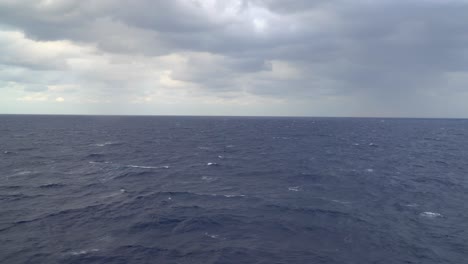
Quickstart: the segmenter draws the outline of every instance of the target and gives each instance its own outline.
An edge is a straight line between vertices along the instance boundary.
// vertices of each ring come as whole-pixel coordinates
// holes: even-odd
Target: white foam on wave
[[[210,234],[206,232],[204,235],[213,239],[215,239],[219,238],[219,235],[214,234]]]
[[[220,196],[228,198],[237,198],[244,197],[247,195],[237,194],[205,194],[203,195],[208,195],[216,197]],[[202,195],[204,194],[200,194],[198,195]]]
[[[221,195],[228,198],[239,197],[245,197],[245,195]]]
[[[149,169],[169,169],[169,166],[147,166],[131,165],[127,165],[127,167],[134,168]]]
[[[201,178],[203,181],[210,182],[214,181],[218,178],[214,177],[206,176],[202,176]]]
[[[28,175],[33,173],[33,171],[25,170],[26,171],[21,171],[14,174],[16,175]]]
[[[341,204],[346,205],[351,204],[351,202],[347,201],[338,200],[334,199],[335,200],[330,200],[330,201]]]
[[[37,173],[36,171],[24,170],[16,170],[16,172],[6,177],[9,179],[11,177],[20,176],[24,176],[33,174]]]
[[[221,155],[218,156],[219,159],[223,159],[225,157]]]
[[[99,252],[101,250],[97,249],[89,249],[91,250],[86,250],[72,251],[71,250],[70,255],[76,256],[83,255],[95,252]]]
[[[297,192],[301,189],[300,188],[299,186],[293,186],[288,188],[289,191],[293,191]]]
[[[108,161],[102,162],[94,161],[90,161],[87,163],[92,164],[110,164],[113,162]]]
[[[424,212],[420,213],[420,216],[430,218],[435,218],[442,217],[442,214],[433,212]]]
[[[123,189],[121,189],[118,191],[113,192],[106,195],[100,196],[103,198],[109,198],[119,196],[124,194],[125,192],[126,194],[126,190],[122,188]]]
[[[102,147],[109,145],[116,144],[113,142],[106,142],[102,143],[99,143],[95,144],[95,146]]]
[[[206,164],[208,165],[206,166],[216,166],[219,164],[210,162]]]
[[[210,150],[211,148],[210,147],[200,146],[199,145],[198,149],[203,150]]]

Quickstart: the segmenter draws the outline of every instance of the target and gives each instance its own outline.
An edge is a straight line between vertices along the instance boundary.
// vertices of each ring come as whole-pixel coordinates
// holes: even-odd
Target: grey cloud
[[[38,1],[18,1],[0,1],[0,23],[24,31],[29,37],[40,40],[53,40],[68,39],[78,43],[96,45],[102,52],[130,56],[144,56],[150,58],[170,54],[200,54],[188,57],[187,63],[170,71],[173,79],[191,83],[208,93],[223,93],[243,90],[263,97],[286,98],[291,101],[330,95],[352,98],[373,111],[380,107],[382,112],[398,105],[407,116],[416,111],[414,107],[443,102],[447,96],[463,92],[461,81],[457,81],[456,89],[448,84],[447,73],[468,71],[468,3],[464,1],[425,1],[421,0],[401,1],[374,1],[244,0],[230,6],[231,1],[219,1],[209,10],[204,9],[202,1],[151,1],[147,0],[131,1],[81,1],[63,0],[46,7],[40,5]],[[291,79],[275,79],[272,64],[277,59],[297,68],[301,75]],[[136,89],[133,85],[103,78],[97,74],[91,78],[103,91]],[[2,64],[39,70],[41,66],[3,59]],[[434,94],[440,95],[440,99],[434,98]]]
[[[306,12],[311,9],[313,9],[321,5],[332,2],[336,2],[338,1],[322,0],[291,0],[287,1],[279,0],[254,0],[253,2],[263,5],[269,9],[275,12],[282,13],[291,13]]]

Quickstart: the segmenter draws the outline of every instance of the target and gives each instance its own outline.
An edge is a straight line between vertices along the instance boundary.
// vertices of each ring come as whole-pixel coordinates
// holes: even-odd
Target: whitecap
[[[100,250],[98,249],[92,249],[90,250],[83,250],[75,251],[71,251],[70,254],[74,256],[83,255],[90,253],[97,252]]]
[[[336,200],[330,200],[330,201],[341,204],[346,205],[352,203],[348,201]]]
[[[228,198],[237,198],[244,197],[247,195],[235,194],[198,194],[201,195],[207,195],[216,197],[221,196]]]
[[[147,166],[131,165],[127,165],[128,167],[135,168],[150,169],[156,169],[160,167],[151,166]]]
[[[99,143],[95,144],[95,146],[102,147],[109,145],[116,144],[112,142],[105,142],[103,143]]]
[[[433,212],[424,212],[420,213],[420,216],[430,218],[435,218],[442,217],[442,214]]]
[[[164,168],[162,169],[167,169],[170,167],[168,166],[147,166],[131,165],[127,165],[127,167],[134,168],[149,169],[159,169]]]
[[[204,235],[211,238],[215,239],[219,238],[219,235],[206,233]]]
[[[228,198],[239,197],[245,197],[245,195],[223,195],[223,196]]]
[[[293,191],[298,192],[300,187],[298,186],[292,186],[294,187],[289,187],[288,189],[289,191]]]
[[[17,172],[7,177],[22,176],[33,174],[37,172],[27,170],[19,171],[17,169]]]
[[[201,179],[208,182],[214,181],[217,179],[214,177],[206,176],[202,176]]]
[[[120,189],[119,191],[113,192],[106,195],[101,196],[101,198],[109,198],[119,196],[125,193],[127,191],[124,189]]]
[[[89,164],[102,164],[100,163],[106,164],[110,164],[113,162],[111,161],[88,161]]]
[[[25,170],[27,171],[21,171],[15,174],[16,175],[26,175],[34,173],[31,171]]]
[[[211,148],[210,147],[200,146],[199,145],[198,149],[203,150],[210,150]]]
[[[206,166],[216,166],[219,164],[210,162],[206,164],[208,165]]]
[[[223,159],[225,157],[221,155],[218,156],[219,159]]]

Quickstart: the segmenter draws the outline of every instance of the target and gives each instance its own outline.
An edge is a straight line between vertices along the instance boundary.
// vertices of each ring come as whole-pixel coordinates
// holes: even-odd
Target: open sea
[[[187,264],[191,263],[334,264],[381,264],[406,263],[441,264],[445,263],[468,264],[468,120],[441,119],[312,118],[180,117],[54,116],[0,115],[0,263],[154,263]]]

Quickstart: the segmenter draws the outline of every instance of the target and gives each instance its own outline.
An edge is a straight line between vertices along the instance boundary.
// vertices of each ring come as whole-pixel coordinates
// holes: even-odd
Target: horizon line
[[[197,115],[167,114],[41,114],[33,113],[29,114],[21,113],[0,113],[0,116],[62,116],[74,116],[107,117],[225,117],[258,118],[336,118],[377,119],[468,119],[468,117],[416,117],[418,116],[410,117],[388,116],[329,116],[295,115]]]

